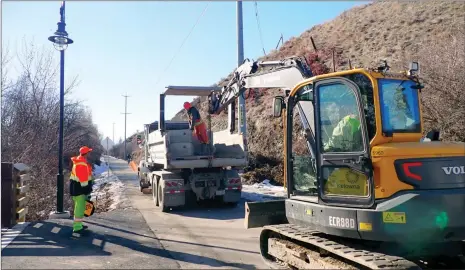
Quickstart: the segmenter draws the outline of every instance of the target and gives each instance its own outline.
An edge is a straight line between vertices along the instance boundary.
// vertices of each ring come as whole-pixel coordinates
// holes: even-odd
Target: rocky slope
[[[423,105],[429,107],[424,110],[428,127],[437,127],[445,134],[444,139],[465,140],[465,134],[463,118],[453,121],[446,117],[434,119],[437,111],[451,110],[456,114],[465,114],[465,110],[459,92],[463,89],[464,54],[463,53],[465,18],[465,3],[457,1],[421,1],[411,2],[381,1],[348,10],[329,22],[315,26],[296,37],[291,38],[278,49],[265,56],[262,60],[276,60],[295,55],[305,56],[314,68],[318,68],[321,74],[333,67],[331,52],[335,50],[336,58],[335,65],[337,70],[347,69],[349,58],[353,67],[366,67],[378,64],[382,59],[386,59],[393,69],[406,68],[410,60],[419,60],[427,88],[423,92]],[[247,111],[248,139],[252,162],[249,175],[250,180],[262,180],[267,177],[282,182],[282,126],[279,120],[271,117],[271,101],[276,91],[259,91],[253,96],[247,92]],[[216,131],[225,129],[227,125],[226,113],[212,117],[212,129]],[[448,92],[455,92],[449,96],[456,101],[448,103],[431,102],[438,99],[443,83],[449,86]],[[201,111],[204,116],[207,109],[207,103],[197,98],[193,102]],[[172,120],[186,119],[185,113],[181,110]],[[310,38],[314,39],[318,52],[314,52]],[[230,75],[219,81],[218,85],[222,86]]]

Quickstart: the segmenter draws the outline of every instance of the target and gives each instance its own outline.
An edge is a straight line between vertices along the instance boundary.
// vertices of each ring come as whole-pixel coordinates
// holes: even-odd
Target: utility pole
[[[244,55],[243,32],[243,19],[242,6],[242,2],[243,1],[239,0],[236,2],[237,6],[237,64],[238,68],[243,63],[244,59]],[[238,118],[238,133],[243,135],[244,137],[247,136],[246,121],[245,109],[246,104],[243,94],[238,97],[238,107],[239,111]]]
[[[113,145],[112,149],[114,150],[114,148],[116,144],[114,137],[114,128],[115,124],[113,121],[112,125],[113,123],[113,134],[112,135]],[[113,153],[112,153],[113,155],[115,154]]]
[[[126,134],[126,130],[127,118],[127,114],[131,114],[129,113],[127,113],[127,98],[129,97],[131,97],[126,94],[127,95],[123,95],[121,96],[125,97],[125,112],[121,114],[123,114],[125,115],[124,128],[124,158],[125,160],[127,155],[126,150],[126,139],[127,141]]]
[[[109,143],[108,142],[109,138],[108,135],[106,139],[107,143],[107,146],[106,151],[108,156],[109,150]]]

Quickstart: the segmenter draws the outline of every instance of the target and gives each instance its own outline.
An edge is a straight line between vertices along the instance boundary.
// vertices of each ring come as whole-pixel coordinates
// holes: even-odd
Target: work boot
[[[83,228],[79,230],[75,231],[72,232],[72,236],[75,237],[79,237],[88,235],[90,231],[88,229],[87,231],[87,226],[83,226]]]

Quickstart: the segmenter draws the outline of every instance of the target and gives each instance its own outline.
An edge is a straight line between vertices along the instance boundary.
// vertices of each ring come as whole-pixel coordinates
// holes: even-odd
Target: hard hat
[[[184,109],[189,110],[187,109],[191,108],[191,104],[189,102],[185,102],[183,106],[184,106]]]
[[[93,149],[86,146],[84,146],[79,149],[79,153],[82,155],[86,154],[92,151]]]

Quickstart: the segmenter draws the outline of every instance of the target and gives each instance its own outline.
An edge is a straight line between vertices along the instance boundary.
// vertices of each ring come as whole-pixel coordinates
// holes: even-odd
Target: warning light
[[[422,180],[422,177],[420,175],[412,173],[410,170],[410,167],[418,167],[422,166],[422,163],[420,162],[413,162],[411,163],[406,163],[402,164],[403,170],[406,176],[413,179],[420,181]]]

